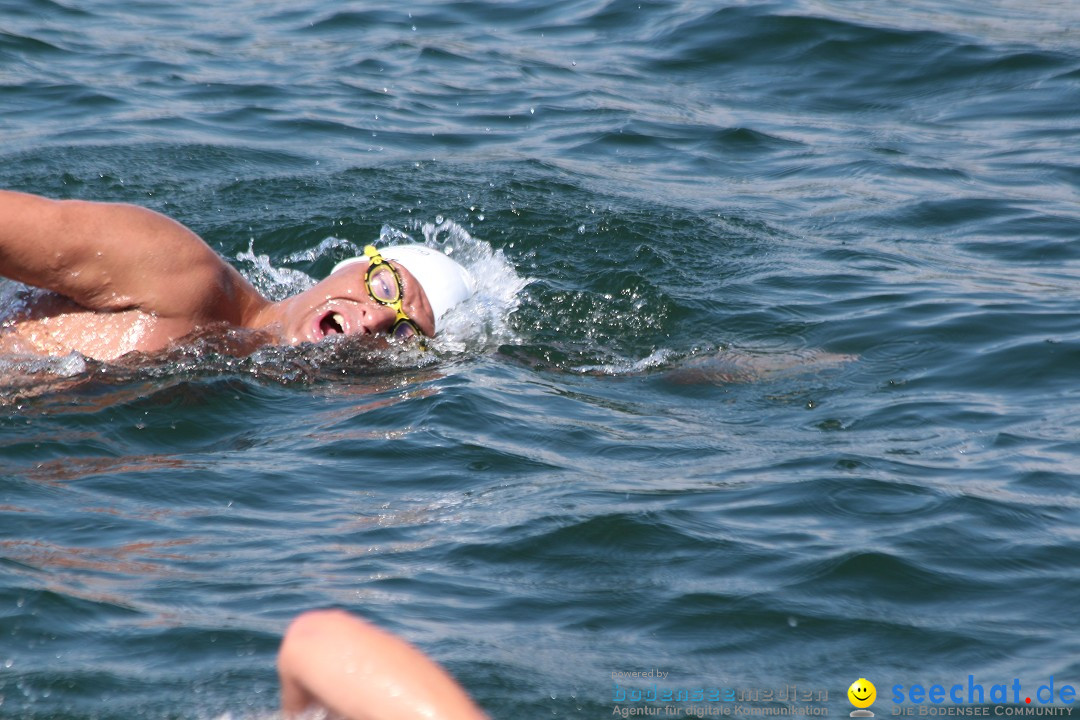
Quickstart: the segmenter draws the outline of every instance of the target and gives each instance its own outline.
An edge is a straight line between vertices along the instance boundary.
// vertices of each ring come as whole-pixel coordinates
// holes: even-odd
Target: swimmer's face
[[[849,701],[857,708],[866,708],[873,704],[876,698],[876,688],[872,683],[864,678],[860,678],[849,687],[848,692]]]
[[[390,332],[396,320],[396,312],[391,306],[379,303],[371,297],[365,285],[366,263],[357,263],[342,268],[306,291],[275,304],[277,326],[284,342],[295,345],[305,342],[318,342],[333,335],[384,335]],[[424,335],[434,336],[434,318],[426,295],[416,278],[403,265],[392,263],[397,270],[402,282],[402,308]]]

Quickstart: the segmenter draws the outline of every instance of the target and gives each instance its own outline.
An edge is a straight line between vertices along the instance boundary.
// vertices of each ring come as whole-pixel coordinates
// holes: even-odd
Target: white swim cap
[[[424,291],[432,310],[436,332],[439,327],[439,318],[452,308],[472,295],[475,290],[475,282],[468,270],[442,252],[421,244],[384,247],[378,251],[384,259],[395,261],[404,267],[417,279]],[[332,273],[348,265],[366,261],[366,257],[360,256],[342,261],[333,268]]]

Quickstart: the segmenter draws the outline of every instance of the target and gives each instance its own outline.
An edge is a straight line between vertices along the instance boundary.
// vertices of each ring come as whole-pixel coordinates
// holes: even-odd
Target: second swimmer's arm
[[[278,658],[283,710],[287,718],[313,708],[325,708],[349,720],[488,720],[486,716],[447,672],[417,649],[400,638],[342,611],[307,612],[292,623],[284,639]]]

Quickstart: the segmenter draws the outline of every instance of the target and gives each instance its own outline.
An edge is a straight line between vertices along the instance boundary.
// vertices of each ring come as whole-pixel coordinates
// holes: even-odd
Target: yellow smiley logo
[[[876,688],[872,683],[864,678],[860,678],[848,688],[848,697],[853,706],[860,708],[866,708],[872,705],[876,698]]]

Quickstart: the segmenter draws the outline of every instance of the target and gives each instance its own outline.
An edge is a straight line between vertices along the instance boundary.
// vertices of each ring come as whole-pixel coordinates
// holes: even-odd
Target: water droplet
[[[577,232],[580,234],[584,234],[586,230],[584,224],[583,224],[578,227]]]

